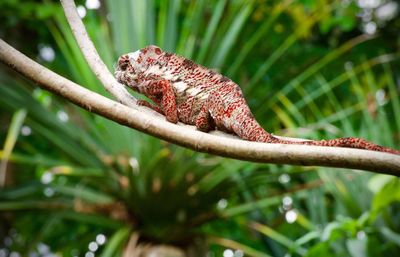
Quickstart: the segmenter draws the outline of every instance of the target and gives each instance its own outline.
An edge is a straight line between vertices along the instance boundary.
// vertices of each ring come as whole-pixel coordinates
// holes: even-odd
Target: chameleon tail
[[[398,155],[400,155],[400,151],[386,147],[375,144],[366,140],[360,138],[348,137],[346,138],[340,138],[327,140],[313,141],[303,141],[298,143],[303,144],[319,146],[326,146],[341,147],[354,148],[375,151],[390,153]]]
[[[318,141],[308,140],[303,141],[295,139],[292,140],[284,138],[276,137],[264,130],[253,117],[251,113],[242,116],[248,116],[246,117],[241,117],[237,123],[232,126],[233,132],[243,139],[251,141],[263,142],[268,143],[288,144],[309,145],[320,146],[341,147],[362,149],[383,152],[395,154],[400,155],[400,151],[386,147],[380,146],[360,138],[355,138],[351,137],[345,138],[340,138],[328,140],[322,140]]]
[[[232,131],[241,138],[245,140],[261,142],[272,143],[284,143],[284,140],[281,140],[264,130],[255,119],[249,110],[248,111],[245,105],[242,109],[242,112],[236,113],[235,117],[232,117],[233,123],[231,127]],[[287,141],[287,145],[291,143],[291,141]]]

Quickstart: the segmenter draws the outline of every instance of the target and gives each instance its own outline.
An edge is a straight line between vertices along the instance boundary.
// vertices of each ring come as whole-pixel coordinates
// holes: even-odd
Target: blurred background
[[[135,250],[145,256],[216,256],[231,257],[254,256],[352,256],[400,256],[400,182],[398,178],[353,170],[261,164],[233,160],[187,150],[119,125],[83,110],[45,91],[1,63],[0,81],[0,257],[37,256],[140,256],[126,254]],[[400,51],[400,27],[399,2],[388,0],[283,0],[217,0],[207,1],[169,0],[99,1],[77,1],[78,11],[101,56],[112,72],[118,56],[150,44],[155,44],[168,51],[182,55],[228,76],[240,85],[256,118],[268,131],[278,135],[319,139],[352,136],[361,137],[386,146],[400,149]],[[58,1],[44,0],[0,0],[0,37],[30,57],[56,72],[89,89],[108,96],[89,68],[75,42]]]

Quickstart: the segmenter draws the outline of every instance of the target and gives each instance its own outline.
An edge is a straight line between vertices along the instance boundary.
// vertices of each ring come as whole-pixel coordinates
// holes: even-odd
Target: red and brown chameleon
[[[119,58],[115,75],[118,81],[151,99],[155,104],[140,100],[139,104],[149,107],[166,116],[167,120],[174,123],[180,122],[191,125],[195,125],[199,130],[206,132],[215,129],[235,134],[245,140],[270,143],[291,144],[302,144],[320,146],[330,146],[355,148],[399,154],[400,151],[377,145],[363,139],[351,137],[316,141],[294,141],[278,138],[265,131],[257,122],[251,112],[238,85],[228,78],[202,66],[196,64],[189,60],[171,53],[164,52],[159,47],[151,45],[135,52],[123,55]]]

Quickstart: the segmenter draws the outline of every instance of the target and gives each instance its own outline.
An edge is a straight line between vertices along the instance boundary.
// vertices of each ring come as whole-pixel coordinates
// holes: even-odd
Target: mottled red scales
[[[242,139],[259,142],[289,144],[301,144],[321,146],[333,146],[355,148],[399,154],[400,151],[380,146],[359,138],[344,138],[316,141],[293,141],[280,139],[267,132],[257,123],[248,106],[238,85],[224,76],[177,55],[165,52],[156,46],[149,46],[138,51],[121,56],[118,61],[118,66],[115,73],[117,80],[134,90],[145,95],[152,100],[154,104],[139,100],[139,104],[147,106],[166,116],[167,120],[174,123],[180,121],[186,124],[194,125],[200,130],[206,132],[210,130],[217,129],[238,135]]]

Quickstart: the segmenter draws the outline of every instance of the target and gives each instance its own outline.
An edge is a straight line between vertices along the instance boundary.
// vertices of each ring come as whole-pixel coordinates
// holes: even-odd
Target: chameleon
[[[166,52],[154,45],[150,45],[137,51],[122,55],[118,59],[115,75],[117,81],[137,92],[143,94],[154,103],[143,100],[138,100],[138,105],[149,107],[165,116],[167,121],[174,123],[180,122],[190,125],[194,125],[199,131],[208,132],[215,129],[236,135],[244,140],[268,143],[287,144],[293,144],[355,148],[383,152],[400,155],[400,151],[375,144],[360,138],[350,137],[325,140],[306,140],[302,141],[285,139],[270,134],[257,122],[250,109],[239,86],[229,78],[203,66],[197,64],[190,60],[172,53]]]

